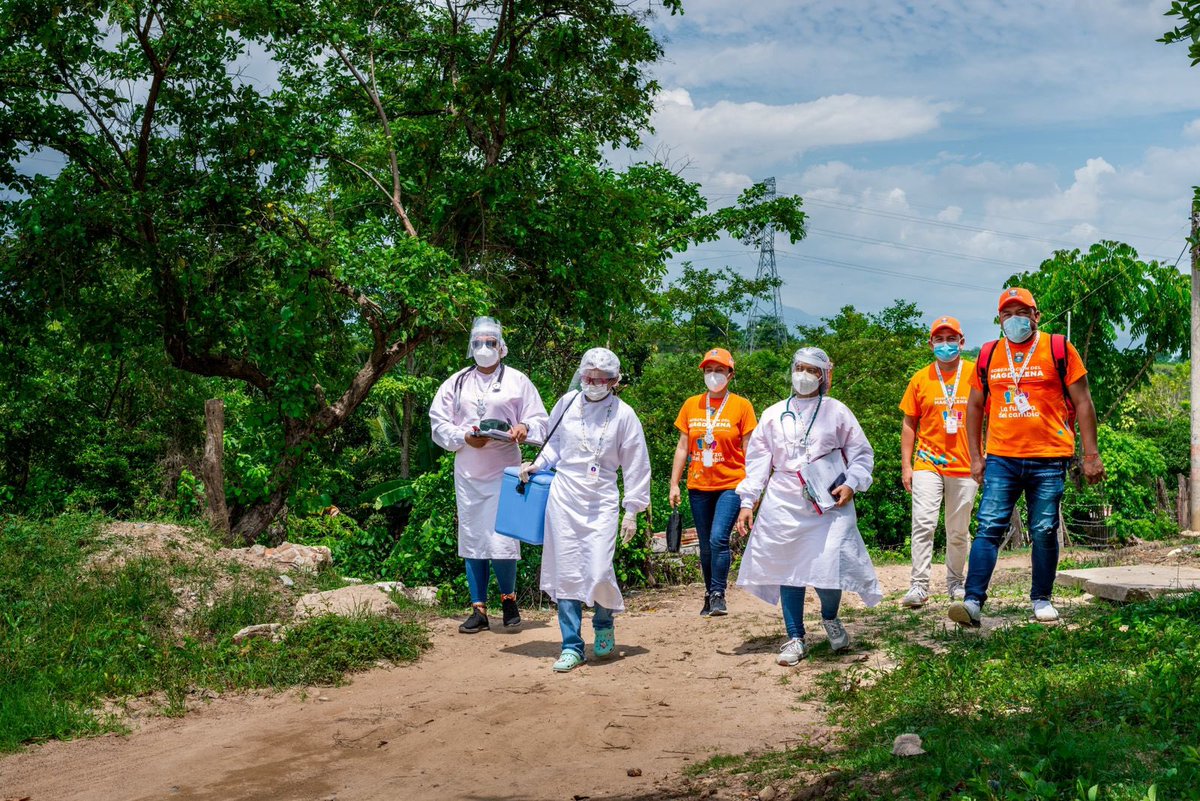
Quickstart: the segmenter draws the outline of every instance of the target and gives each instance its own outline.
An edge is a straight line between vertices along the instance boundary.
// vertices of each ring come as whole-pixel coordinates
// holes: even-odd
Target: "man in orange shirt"
[[[964,600],[949,607],[951,621],[977,627],[1000,545],[1020,494],[1026,494],[1032,548],[1032,583],[1030,595],[1035,618],[1045,623],[1060,617],[1050,601],[1058,562],[1058,521],[1067,465],[1075,452],[1075,417],[1078,421],[1083,444],[1082,474],[1090,484],[1104,480],[1104,469],[1098,449],[1097,421],[1084,366],[1076,349],[1060,335],[1046,335],[1037,330],[1040,314],[1032,294],[1024,288],[1007,288],[997,304],[1004,339],[982,346],[978,369],[972,372],[966,424],[973,477],[983,485],[975,538],[971,551]],[[978,451],[985,412],[987,416],[987,459]]]
[[[965,419],[969,394],[969,379],[975,368],[974,362],[961,358],[961,347],[965,342],[959,320],[944,315],[933,322],[929,342],[936,361],[912,375],[899,407],[904,414],[901,443],[902,483],[912,497],[911,553],[912,557],[911,588],[901,601],[904,607],[917,608],[928,602],[934,537],[943,500],[945,505],[947,591],[952,601],[964,599],[964,570],[970,545],[969,521],[978,485],[972,477]]]

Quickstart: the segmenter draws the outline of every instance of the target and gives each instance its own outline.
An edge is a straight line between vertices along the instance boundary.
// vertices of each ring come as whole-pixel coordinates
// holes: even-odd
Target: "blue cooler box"
[[[549,471],[534,473],[527,484],[521,485],[518,467],[507,467],[503,476],[495,528],[498,533],[534,545],[543,545],[545,513],[553,473]]]

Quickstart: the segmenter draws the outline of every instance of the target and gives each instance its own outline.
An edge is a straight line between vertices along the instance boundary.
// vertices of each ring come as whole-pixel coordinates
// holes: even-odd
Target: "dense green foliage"
[[[4,516],[0,518],[0,698],[0,753],[25,743],[111,729],[119,725],[102,710],[104,700],[161,693],[165,712],[181,714],[190,695],[200,691],[340,682],[347,671],[365,669],[379,660],[404,661],[415,659],[427,643],[423,625],[387,618],[318,618],[294,628],[282,642],[252,640],[236,645],[230,638],[239,629],[273,615],[284,621],[288,615],[274,575],[164,557],[138,556],[128,560],[90,560],[104,545],[99,520],[65,515],[48,524]],[[177,617],[177,587],[191,587],[199,594],[196,609],[189,617]]]

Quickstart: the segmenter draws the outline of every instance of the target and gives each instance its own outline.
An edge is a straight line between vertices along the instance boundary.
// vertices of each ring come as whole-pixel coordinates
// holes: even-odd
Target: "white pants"
[[[912,522],[911,526],[912,584],[929,590],[929,586],[934,539],[943,498],[945,502],[946,556],[947,590],[952,592],[955,588],[963,586],[965,579],[965,566],[971,543],[969,524],[978,485],[971,477],[955,477],[943,476],[931,470],[915,470],[912,479]]]

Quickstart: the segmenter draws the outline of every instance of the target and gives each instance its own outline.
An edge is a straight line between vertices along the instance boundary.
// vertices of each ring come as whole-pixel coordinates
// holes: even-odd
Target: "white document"
[[[835,508],[836,500],[832,494],[832,489],[846,482],[846,474],[847,464],[840,449],[835,449],[824,456],[801,467],[800,472],[808,493],[823,512]]]

